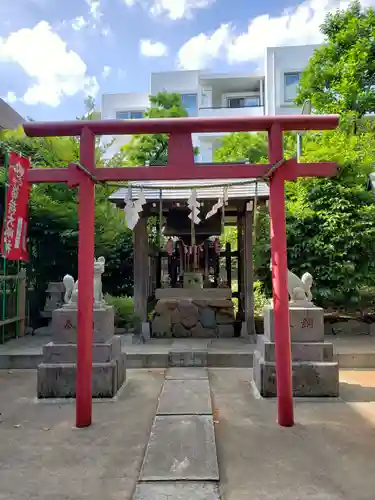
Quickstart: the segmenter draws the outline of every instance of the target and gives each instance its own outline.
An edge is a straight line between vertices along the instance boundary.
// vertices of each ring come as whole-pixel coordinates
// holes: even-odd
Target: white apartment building
[[[246,74],[218,73],[210,73],[203,71],[178,71],[151,73],[148,93],[131,93],[103,94],[102,99],[102,119],[126,119],[142,118],[145,111],[149,106],[149,94],[154,95],[159,92],[181,93],[182,101],[190,116],[206,117],[227,116],[254,116],[288,114],[298,114],[302,111],[293,102],[296,95],[298,81],[311,56],[318,45],[266,48],[263,71]],[[199,148],[198,162],[212,162],[213,154],[224,134],[193,134],[193,144]],[[130,140],[130,136],[115,137],[115,141],[105,154],[108,159]]]

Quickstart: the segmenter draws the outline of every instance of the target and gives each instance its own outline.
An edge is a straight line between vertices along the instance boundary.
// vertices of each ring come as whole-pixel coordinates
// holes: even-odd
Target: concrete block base
[[[334,356],[332,343],[324,342],[292,342],[291,346],[292,350],[292,360],[297,362],[300,361],[333,361]],[[274,363],[276,359],[276,344],[268,339],[265,335],[259,335],[257,338],[257,350],[259,350],[262,357],[266,360]]]
[[[76,363],[49,363],[43,362],[38,366],[37,383],[37,390],[38,398],[76,398]],[[93,398],[111,398],[115,396],[118,390],[124,382],[126,377],[125,362],[124,356],[119,356],[118,358],[107,362],[93,364],[93,375],[92,384]]]
[[[323,361],[294,361],[292,364],[292,373],[293,395],[296,397],[338,397],[339,393],[339,384],[338,363],[333,361],[329,362]],[[272,397],[276,397],[277,393],[276,388],[276,363],[273,361],[266,361],[262,356],[259,350],[255,350],[254,355],[253,380],[261,396],[267,398]]]

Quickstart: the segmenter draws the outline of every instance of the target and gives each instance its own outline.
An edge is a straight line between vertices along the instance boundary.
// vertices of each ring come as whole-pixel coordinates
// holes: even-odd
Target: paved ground
[[[220,493],[223,500],[373,500],[375,488],[374,459],[375,439],[375,371],[341,371],[341,400],[298,402],[296,406],[296,426],[285,430],[276,424],[276,405],[274,401],[257,399],[250,386],[251,369],[210,369],[209,374],[220,478]],[[166,500],[172,486],[168,483],[164,492],[147,491],[147,482],[133,497],[165,378],[164,370],[128,370],[128,379],[116,402],[99,402],[94,404],[94,424],[88,429],[74,430],[74,404],[35,403],[36,372],[32,370],[7,372],[0,370],[0,500],[76,500],[80,499],[103,500]],[[191,493],[173,497],[173,500],[216,500],[216,493],[206,484],[194,497]],[[192,379],[203,379],[197,371]]]

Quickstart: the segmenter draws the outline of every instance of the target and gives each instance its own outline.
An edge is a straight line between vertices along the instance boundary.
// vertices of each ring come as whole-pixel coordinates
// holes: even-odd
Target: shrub
[[[255,281],[254,284],[254,315],[255,317],[264,315],[263,314],[263,309],[266,304],[269,303],[269,299],[266,296],[263,283],[260,281]]]
[[[134,305],[133,298],[125,296],[113,296],[106,294],[104,298],[106,302],[110,305],[114,307],[115,313],[115,323],[116,327],[121,328],[133,328],[138,325],[139,321],[134,312]]]

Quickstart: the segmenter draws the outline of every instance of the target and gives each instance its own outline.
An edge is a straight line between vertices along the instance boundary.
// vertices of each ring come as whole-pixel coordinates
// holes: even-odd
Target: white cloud
[[[206,8],[212,4],[216,0],[153,0],[153,4],[150,11],[152,15],[156,16],[165,14],[172,20],[176,20],[191,16],[193,10],[196,9]]]
[[[4,97],[2,98],[9,104],[11,104],[17,101],[18,99],[14,91],[8,91],[7,95]]]
[[[0,61],[13,62],[19,64],[28,76],[36,82],[25,92],[23,99],[26,104],[34,104],[43,103],[55,107],[59,105],[62,97],[74,95],[81,91],[87,94],[95,95],[99,88],[96,77],[87,75],[87,66],[77,53],[67,48],[67,44],[61,39],[59,35],[53,32],[50,25],[45,21],[41,21],[31,29],[22,29],[12,33],[6,39],[0,39]]]
[[[229,43],[231,36],[231,28],[229,24],[222,24],[216,31],[209,35],[202,33],[188,40],[180,49],[178,53],[178,63],[181,68],[187,70],[200,69],[204,69],[211,60],[221,56],[225,47]]]
[[[104,79],[108,77],[111,73],[112,72],[112,68],[109,66],[105,65],[102,72],[102,76]]]
[[[257,62],[264,57],[266,47],[289,45],[298,45],[322,43],[322,35],[319,29],[327,13],[340,9],[347,8],[351,0],[304,0],[297,6],[292,6],[286,9],[278,16],[272,16],[266,14],[255,17],[249,21],[247,31],[236,35],[229,25],[221,25],[212,35],[202,33],[188,40],[180,49],[178,55],[178,61],[180,66],[186,69],[201,68],[215,58],[225,58],[231,63],[237,63],[249,61]],[[375,0],[361,0],[363,6],[375,5]]]
[[[72,20],[71,23],[72,28],[76,31],[79,31],[84,28],[89,27],[95,29],[101,26],[101,19],[103,15],[101,8],[100,0],[85,0],[85,2],[89,8],[89,13],[88,11],[87,18],[81,15]],[[110,31],[108,27],[104,27],[101,31],[104,36],[108,35]]]
[[[167,47],[164,43],[160,42],[152,42],[151,40],[147,40],[143,39],[145,40],[140,40],[140,51],[142,55],[149,57],[159,57],[164,56],[166,55],[168,51]]]
[[[89,24],[89,21],[87,20],[82,16],[79,16],[75,18],[72,23],[72,27],[75,31],[79,31],[80,30]]]
[[[100,9],[100,0],[85,0],[90,9],[90,13],[93,19],[100,20],[100,19],[103,15],[103,14]]]
[[[137,3],[150,12],[153,17],[165,15],[172,20],[176,20],[192,16],[192,11],[199,9],[206,8],[213,4],[217,0],[124,0],[125,4],[130,7],[135,5]]]

